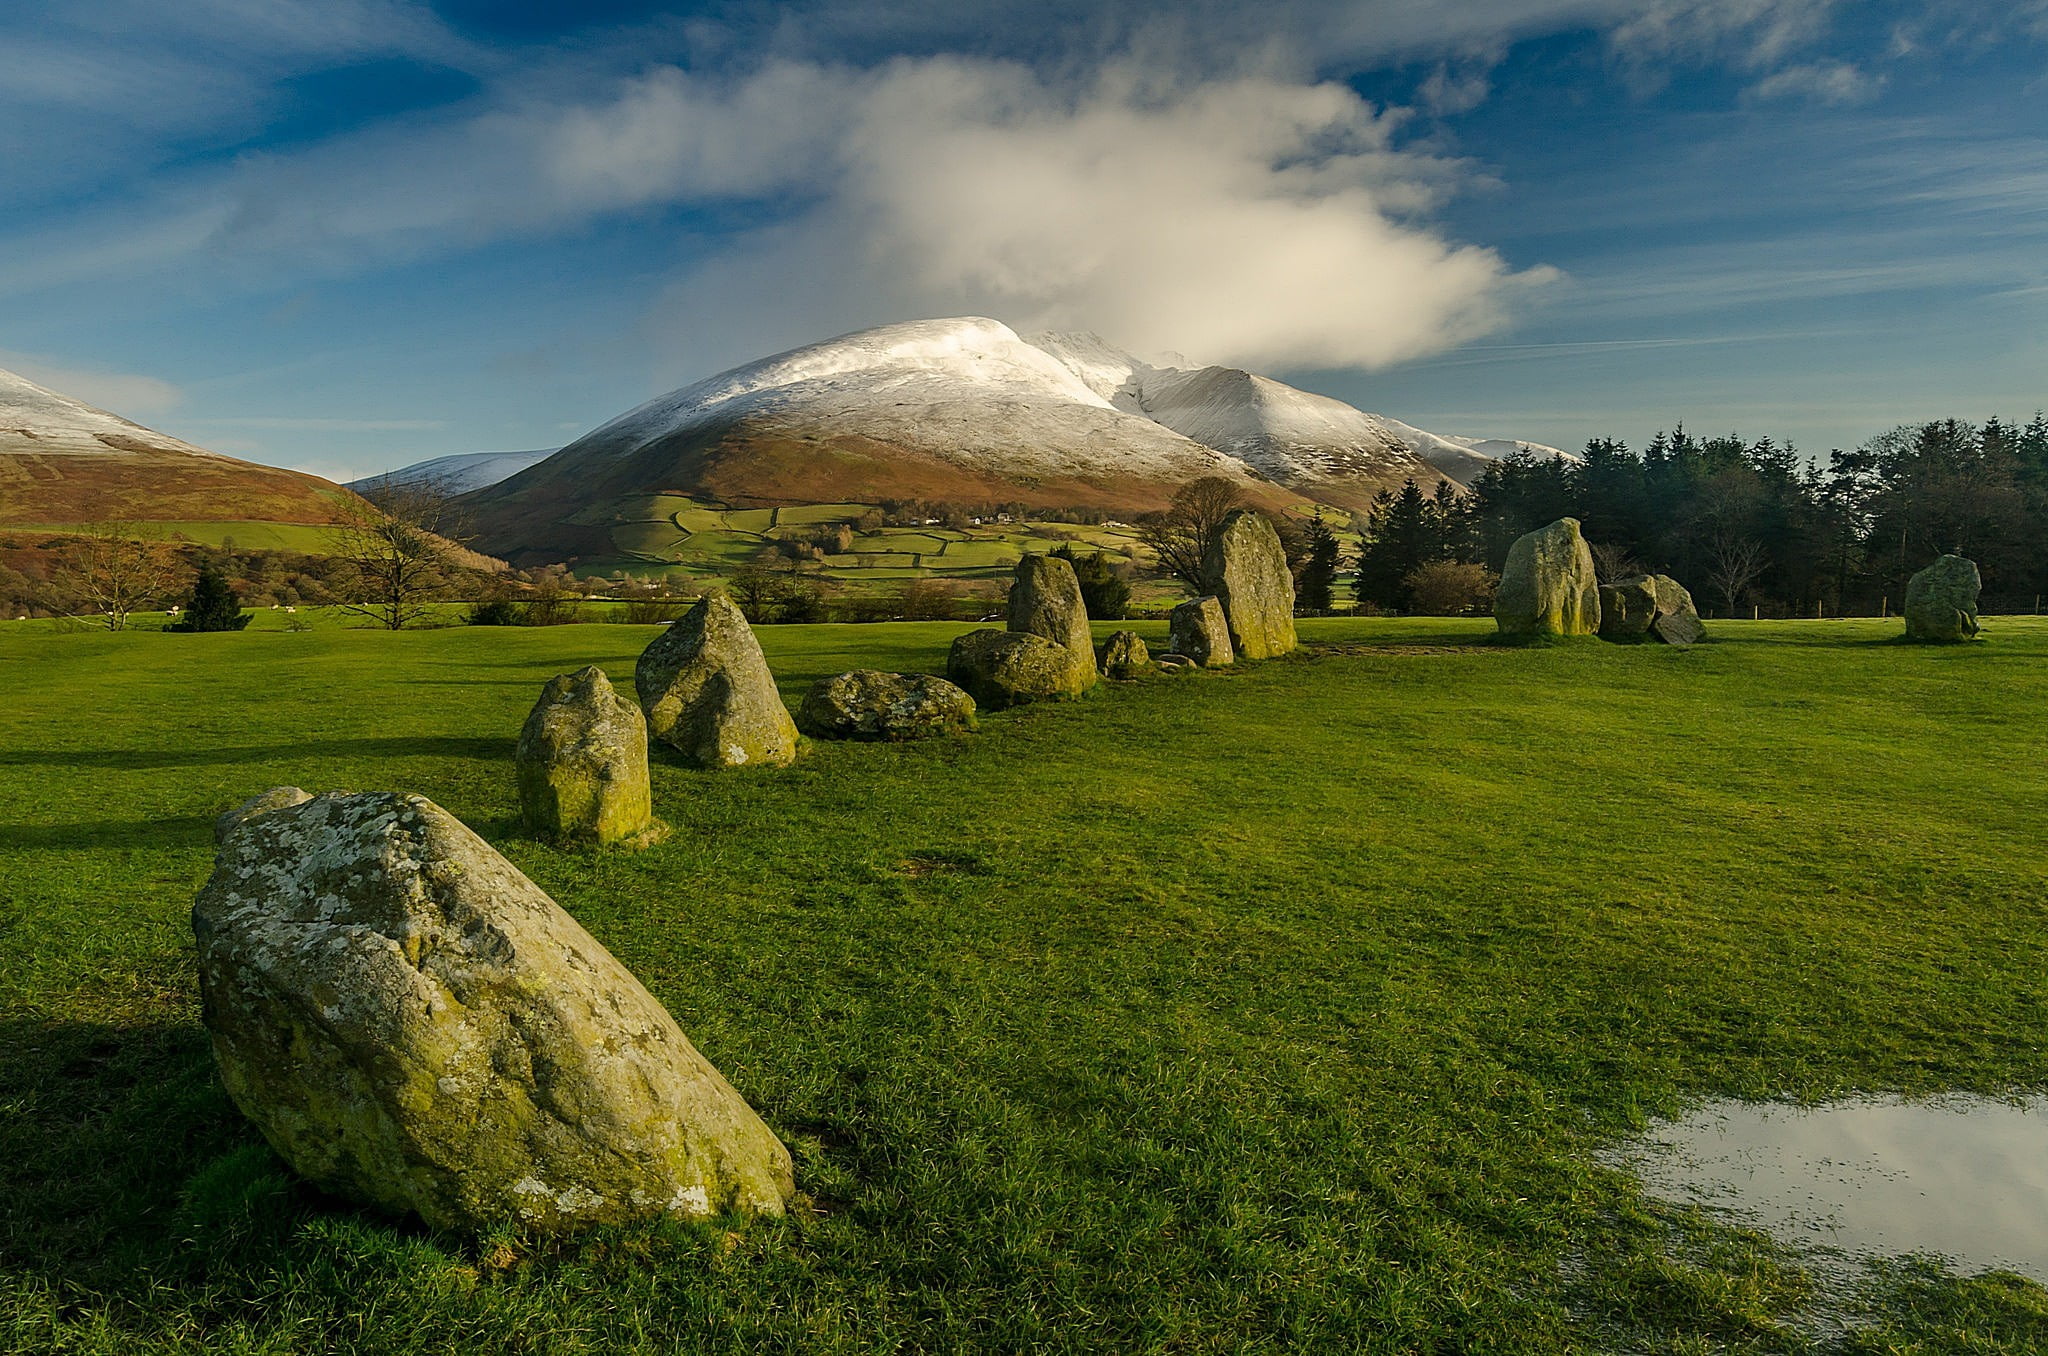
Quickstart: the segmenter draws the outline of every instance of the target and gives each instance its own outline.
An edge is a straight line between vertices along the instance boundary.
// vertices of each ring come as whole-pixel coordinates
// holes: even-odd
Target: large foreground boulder
[[[806,733],[818,738],[901,741],[930,738],[974,730],[977,704],[960,686],[933,676],[858,670],[821,678],[807,694],[798,712],[798,725]]]
[[[1025,555],[1016,565],[1007,607],[1007,627],[1010,632],[1036,635],[1066,648],[1073,671],[1071,681],[1082,691],[1099,680],[1095,652],[1086,608],[1076,573],[1070,561],[1049,555]]]
[[[1206,541],[1202,565],[1203,586],[1221,603],[1235,656],[1249,659],[1266,659],[1289,653],[1297,646],[1294,612],[1295,592],[1284,549],[1275,529],[1262,513],[1242,508],[1228,514]]]
[[[1982,582],[1977,566],[1967,558],[1948,553],[1910,578],[1903,603],[1907,640],[1930,643],[1954,643],[1972,640],[1980,630],[1977,605]]]
[[[1601,627],[1601,602],[1593,560],[1577,519],[1564,518],[1519,538],[1510,549],[1495,595],[1494,612],[1501,635],[1519,640],[1592,635]]]
[[[550,838],[592,841],[601,845],[642,843],[659,834],[652,812],[645,718],[637,705],[616,692],[603,671],[593,666],[549,680],[521,731],[516,750],[516,770],[523,822],[529,831]]]
[[[784,766],[795,760],[798,733],[745,615],[725,593],[714,589],[649,644],[635,666],[635,687],[651,733],[702,767],[722,768],[750,765]]]
[[[980,707],[993,711],[1037,701],[1068,698],[1078,696],[1095,682],[1092,657],[1088,677],[1084,682],[1068,648],[1032,633],[986,629],[963,634],[954,641],[949,652],[947,677],[967,692]]]
[[[1175,607],[1169,615],[1169,650],[1188,659],[1196,666],[1206,668],[1224,667],[1234,663],[1235,657],[1227,621],[1220,601],[1212,596],[1188,601]]]
[[[663,1216],[702,1217],[728,1211],[780,1214],[793,1191],[792,1161],[783,1146],[639,982],[547,895],[449,813],[420,796],[282,791],[225,818],[217,865],[193,908],[203,1015],[228,1093],[293,1169],[324,1189],[452,1230],[475,1232],[511,1225],[550,1230]]]
[[[1100,669],[1106,677],[1117,680],[1129,680],[1150,671],[1153,667],[1148,648],[1141,637],[1129,630],[1120,630],[1111,634],[1104,643],[1100,657]]]

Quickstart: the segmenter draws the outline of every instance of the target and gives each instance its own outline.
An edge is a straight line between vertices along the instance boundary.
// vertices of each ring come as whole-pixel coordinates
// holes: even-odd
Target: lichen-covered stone
[[[1298,645],[1294,619],[1295,592],[1285,553],[1275,528],[1261,512],[1242,508],[1227,515],[1206,542],[1202,565],[1204,587],[1217,598],[1223,609],[1235,656],[1250,659],[1266,659],[1289,653]]]
[[[1604,639],[1621,642],[1633,642],[1647,639],[1657,612],[1657,590],[1651,578],[1645,575],[1622,580],[1614,584],[1599,586],[1600,624],[1598,634]]]
[[[1032,633],[986,629],[963,634],[953,642],[948,658],[947,677],[967,691],[983,709],[998,710],[1035,701],[1078,697],[1094,680],[1092,658],[1087,683],[1081,680],[1069,648]]]
[[[793,1191],[791,1158],[781,1144],[640,983],[548,896],[451,815],[421,796],[335,792],[251,814],[226,828],[215,869],[193,908],[203,1015],[228,1093],[288,1164],[319,1187],[448,1229],[474,1233],[508,1225],[550,1230],[663,1216],[702,1217],[730,1210],[779,1214]]]
[[[1955,643],[1972,640],[1980,630],[1977,604],[1982,582],[1977,566],[1967,558],[1951,554],[1942,556],[1909,579],[1904,605],[1907,640],[1931,643]]]
[[[1212,596],[1188,601],[1175,607],[1169,615],[1169,651],[1185,657],[1198,667],[1211,668],[1231,665],[1236,660],[1228,625],[1220,600]]]
[[[645,720],[638,706],[617,693],[602,670],[594,666],[550,679],[522,729],[516,750],[516,771],[523,821],[530,832],[553,838],[593,841],[603,845],[644,843],[660,834],[652,813]]]
[[[1689,591],[1670,576],[1654,575],[1649,578],[1655,590],[1656,602],[1651,634],[1664,642],[1683,648],[1699,642],[1705,637],[1705,629]]]
[[[1500,633],[1515,640],[1593,635],[1601,626],[1601,603],[1593,560],[1577,519],[1563,518],[1516,540],[1509,553],[1495,594],[1494,611]]]
[[[1099,680],[1094,645],[1078,577],[1069,561],[1049,555],[1028,554],[1017,563],[1008,599],[1007,627],[1010,632],[1038,635],[1066,649],[1073,672],[1070,682],[1083,691]]]
[[[1120,630],[1111,634],[1104,643],[1100,658],[1100,667],[1103,674],[1111,679],[1128,680],[1147,672],[1154,667],[1148,649],[1142,638],[1132,631]]]
[[[658,636],[641,654],[635,668],[635,687],[651,733],[701,766],[716,768],[758,765],[787,766],[797,755],[797,731],[755,637],[742,612],[723,591],[713,590]]]
[[[976,701],[959,686],[935,676],[858,670],[821,678],[807,694],[798,711],[798,726],[806,733],[819,738],[900,741],[937,737],[970,731],[976,724]]]

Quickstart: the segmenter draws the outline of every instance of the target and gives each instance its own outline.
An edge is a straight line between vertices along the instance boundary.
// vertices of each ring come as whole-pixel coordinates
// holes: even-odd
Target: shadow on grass
[[[271,762],[321,757],[431,757],[510,762],[514,753],[515,739],[507,738],[458,737],[380,738],[354,740],[307,740],[284,744],[248,747],[160,749],[0,750],[0,766],[38,766],[139,770]]]
[[[45,825],[0,825],[0,847],[34,849],[89,849],[132,848],[177,849],[213,844],[213,818],[209,816],[179,816],[140,821],[114,821]]]

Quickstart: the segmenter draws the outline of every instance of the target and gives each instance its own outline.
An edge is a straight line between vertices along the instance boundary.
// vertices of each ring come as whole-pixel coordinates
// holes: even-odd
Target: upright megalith
[[[1499,631],[1504,637],[1520,640],[1593,635],[1601,626],[1601,603],[1593,559],[1576,519],[1566,517],[1517,539],[1509,553],[1495,594],[1494,611]]]
[[[1947,553],[1909,579],[1903,606],[1908,641],[1931,643],[1957,643],[1972,640],[1980,630],[1977,606],[1982,580],[1974,561]]]
[[[1092,663],[1084,682],[1068,648],[1033,633],[982,629],[958,637],[953,643],[948,656],[947,678],[966,691],[981,708],[994,711],[1039,701],[1077,697],[1096,681]]]
[[[700,1218],[728,1211],[780,1214],[793,1191],[792,1161],[781,1143],[637,980],[546,894],[449,813],[421,796],[337,792],[311,797],[273,794],[224,819],[217,863],[193,910],[203,1015],[227,1092],[287,1163],[319,1187],[448,1229],[474,1233],[505,1226],[552,1230],[665,1216]]]
[[[1146,644],[1136,633],[1128,630],[1120,630],[1111,634],[1104,643],[1100,657],[1100,668],[1105,677],[1115,680],[1129,680],[1148,672],[1154,667]]]
[[[1285,551],[1271,522],[1256,510],[1242,509],[1229,513],[1207,539],[1202,562],[1203,584],[1222,606],[1235,655],[1250,659],[1266,659],[1289,653],[1297,646],[1294,612],[1295,593]]]
[[[723,768],[747,765],[787,766],[797,755],[797,730],[744,614],[722,590],[712,590],[645,648],[635,667],[635,687],[651,733],[703,767]]]
[[[809,690],[798,711],[798,724],[804,732],[818,738],[900,742],[969,732],[976,727],[976,702],[958,685],[935,676],[856,670],[822,678]]]
[[[616,692],[603,671],[593,666],[550,679],[524,724],[517,745],[516,768],[523,822],[529,831],[551,838],[590,841],[601,845],[646,843],[660,834],[652,813],[645,718],[637,705]]]
[[[1029,554],[1018,561],[1008,598],[1007,625],[1009,632],[1036,635],[1064,647],[1073,671],[1070,682],[1082,691],[1098,680],[1095,652],[1086,609],[1076,572],[1069,561],[1051,555]]]
[[[1689,590],[1668,575],[1650,576],[1655,591],[1656,603],[1650,632],[1658,639],[1681,648],[1697,643],[1705,637],[1705,628],[1700,618]]]
[[[1173,654],[1184,656],[1196,666],[1206,668],[1230,666],[1236,660],[1223,607],[1217,598],[1210,596],[1188,601],[1177,606],[1169,614],[1169,649]]]

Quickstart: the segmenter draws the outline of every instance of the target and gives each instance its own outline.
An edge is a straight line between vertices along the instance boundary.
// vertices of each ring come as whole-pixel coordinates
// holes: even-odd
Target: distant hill
[[[339,487],[315,476],[240,460],[202,449],[0,370],[0,526],[77,524],[114,520],[190,523],[240,522],[321,525],[333,523]]]
[[[518,560],[602,558],[612,551],[616,526],[646,520],[651,496],[741,508],[915,500],[961,504],[1020,504],[1033,511],[1089,509],[1128,515],[1162,507],[1178,487],[1207,474],[1240,481],[1249,498],[1278,506],[1315,501],[1356,509],[1405,481],[1465,480],[1487,459],[1478,442],[1438,437],[1241,369],[1154,367],[1091,335],[1045,334],[1025,339],[993,319],[966,317],[897,324],[849,334],[743,365],[654,399],[469,498],[483,548]]]
[[[554,454],[559,447],[540,450],[454,454],[430,459],[391,471],[347,482],[345,488],[360,492],[386,485],[406,485],[429,482],[449,493],[464,493],[498,483]]]

